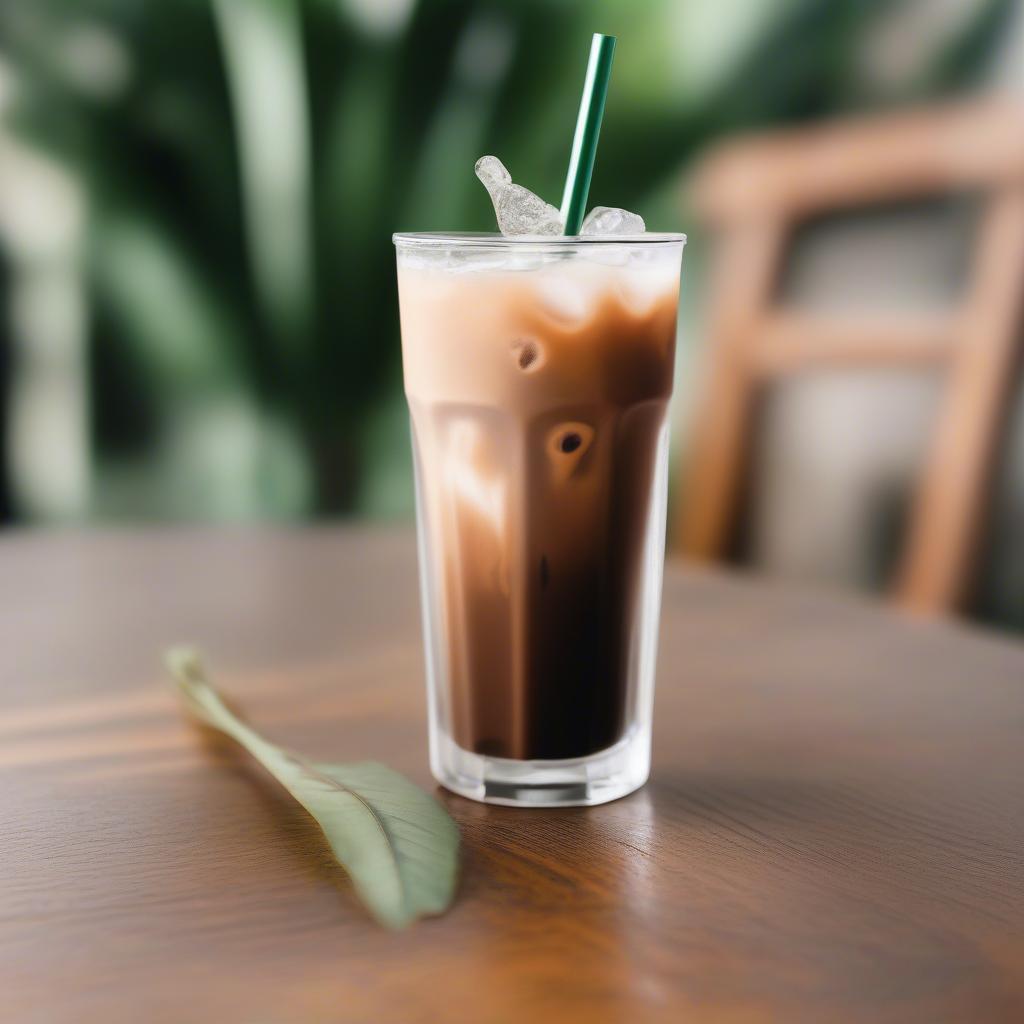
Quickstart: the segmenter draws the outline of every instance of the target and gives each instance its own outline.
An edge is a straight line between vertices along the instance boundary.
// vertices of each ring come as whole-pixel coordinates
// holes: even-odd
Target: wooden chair
[[[917,487],[894,591],[897,602],[920,611],[952,611],[965,599],[1013,371],[1024,292],[1024,108],[1012,101],[995,98],[962,105],[735,141],[712,154],[700,168],[692,195],[694,208],[719,236],[713,272],[709,346],[710,370],[695,423],[682,504],[674,525],[678,551],[696,560],[722,558],[733,530],[755,394],[767,380],[814,367],[945,366],[946,383],[928,459]],[[952,314],[831,319],[789,310],[773,303],[773,292],[793,227],[810,215],[877,202],[957,192],[976,192],[984,199],[965,294]]]

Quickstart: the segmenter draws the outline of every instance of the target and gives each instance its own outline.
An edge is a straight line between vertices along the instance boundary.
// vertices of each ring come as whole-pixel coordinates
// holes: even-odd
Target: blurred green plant
[[[692,153],[722,133],[930,96],[964,85],[981,66],[1012,7],[1012,0],[981,0],[902,76],[876,87],[864,64],[880,25],[914,5],[903,0],[691,0],[504,0],[184,0],[143,4],[129,0],[7,0],[0,9],[0,53],[14,73],[5,129],[58,161],[83,188],[89,215],[81,270],[88,299],[93,468],[90,514],[238,517],[406,511],[411,491],[400,369],[391,231],[493,228],[492,214],[471,169],[477,155],[495,151],[519,181],[556,202],[559,197],[590,35],[596,29],[621,37],[590,201],[634,208],[663,229],[680,223],[674,184]]]

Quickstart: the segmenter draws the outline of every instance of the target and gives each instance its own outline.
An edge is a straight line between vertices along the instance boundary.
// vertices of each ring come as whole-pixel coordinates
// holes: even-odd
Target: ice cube
[[[584,279],[566,274],[551,273],[538,274],[533,284],[533,289],[541,309],[553,320],[562,326],[579,325],[594,312],[594,287]]]
[[[558,210],[522,186],[514,184],[508,171],[497,157],[488,155],[480,158],[475,165],[475,173],[487,190],[492,201],[501,233],[506,236],[527,235],[558,235],[562,233],[562,224]]]
[[[492,155],[485,155],[477,160],[475,166],[475,172],[479,180],[483,183],[489,194],[493,195],[495,190],[512,183],[511,175],[499,159]]]
[[[645,233],[645,224],[641,216],[622,209],[599,206],[594,208],[588,213],[581,226],[580,235],[632,235]]]

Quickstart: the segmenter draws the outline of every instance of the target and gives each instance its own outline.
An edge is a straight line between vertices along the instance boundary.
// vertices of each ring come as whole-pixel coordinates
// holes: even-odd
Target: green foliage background
[[[976,12],[911,81],[887,92],[865,84],[863,57],[880,22],[905,6],[900,0],[420,0],[6,0],[0,8],[0,52],[17,80],[7,129],[51,154],[80,182],[88,201],[87,243],[80,262],[88,299],[93,478],[90,517],[287,518],[345,513],[402,514],[412,506],[402,398],[391,233],[395,230],[492,229],[492,216],[471,164],[482,152],[498,153],[518,180],[551,200],[560,193],[590,33],[617,33],[620,43],[590,202],[634,208],[663,230],[686,226],[675,195],[680,174],[695,152],[723,133],[937,95],[970,82],[1007,18],[1011,0],[978,3]]]

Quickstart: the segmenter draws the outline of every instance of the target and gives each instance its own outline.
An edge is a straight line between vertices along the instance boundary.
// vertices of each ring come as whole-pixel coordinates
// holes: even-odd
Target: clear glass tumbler
[[[672,388],[682,235],[650,234],[629,237],[509,238],[494,235],[396,234],[405,387],[411,414],[429,703],[431,768],[441,785],[473,799],[517,805],[550,806],[602,803],[642,786],[649,773],[652,704],[664,550],[669,402]]]

